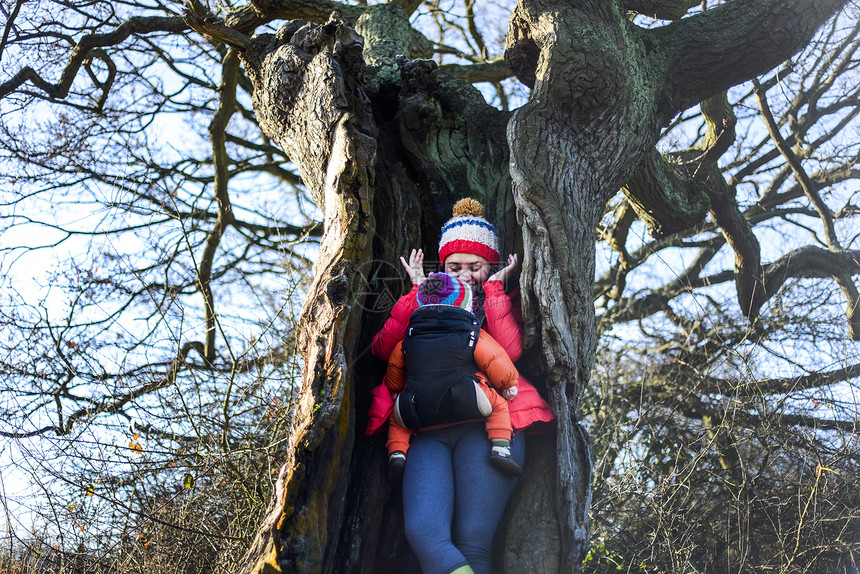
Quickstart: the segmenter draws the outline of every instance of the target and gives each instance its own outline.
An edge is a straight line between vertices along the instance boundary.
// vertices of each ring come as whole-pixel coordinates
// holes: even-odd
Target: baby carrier
[[[491,405],[475,378],[475,373],[479,370],[473,357],[480,329],[475,316],[463,309],[447,305],[428,305],[418,309],[412,314],[408,331],[402,347],[404,355],[407,378],[406,387],[398,396],[395,403],[394,416],[396,422],[405,428],[415,430],[425,427],[488,417],[492,410]]]

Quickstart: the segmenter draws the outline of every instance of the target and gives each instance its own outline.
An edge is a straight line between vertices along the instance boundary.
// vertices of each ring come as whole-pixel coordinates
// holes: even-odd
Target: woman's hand
[[[503,398],[509,401],[517,396],[518,392],[517,386],[513,386],[504,390],[502,393]]]
[[[503,267],[489,277],[488,277],[487,281],[494,281],[496,280],[504,282],[511,276],[518,266],[518,256],[515,254],[510,254],[507,259],[507,265]]]
[[[400,261],[407,272],[414,286],[424,281],[425,277],[423,266],[424,256],[422,249],[412,249],[408,262],[404,257],[400,257]]]

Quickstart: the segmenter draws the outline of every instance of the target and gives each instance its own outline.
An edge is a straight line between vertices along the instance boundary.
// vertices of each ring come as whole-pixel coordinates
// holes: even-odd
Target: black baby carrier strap
[[[476,319],[471,313],[457,307],[442,305],[430,305],[418,309],[412,315],[408,332],[403,344],[407,381],[405,390],[398,396],[395,407],[395,420],[406,428],[416,430],[420,428],[489,416],[490,409],[488,401],[478,385],[474,376],[478,369],[473,358],[480,328]]]

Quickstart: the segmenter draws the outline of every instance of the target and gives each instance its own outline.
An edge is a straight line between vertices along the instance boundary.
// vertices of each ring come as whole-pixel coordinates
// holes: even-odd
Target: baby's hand
[[[424,281],[425,277],[423,266],[424,256],[422,249],[412,249],[408,262],[404,257],[400,257],[400,261],[407,272],[413,285],[417,285]]]
[[[513,386],[509,388],[502,391],[502,397],[509,401],[518,395],[518,390],[516,386]]]
[[[507,265],[503,267],[493,274],[486,280],[491,281],[498,280],[504,282],[511,276],[516,269],[518,264],[518,256],[515,254],[510,254],[507,259]]]

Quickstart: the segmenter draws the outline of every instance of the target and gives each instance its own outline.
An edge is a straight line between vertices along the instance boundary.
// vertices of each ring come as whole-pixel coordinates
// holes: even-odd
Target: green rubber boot
[[[473,570],[470,566],[466,565],[461,567],[460,567],[451,572],[450,574],[474,574]]]

